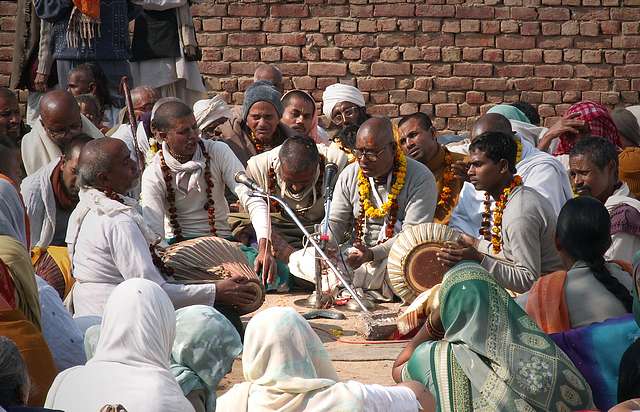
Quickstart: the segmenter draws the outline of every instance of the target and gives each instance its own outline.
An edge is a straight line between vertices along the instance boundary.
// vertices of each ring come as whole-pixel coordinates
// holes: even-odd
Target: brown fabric
[[[450,154],[453,162],[461,161],[465,161],[465,155],[449,151],[446,147],[440,145],[440,149],[437,155],[426,164],[426,165],[434,175],[438,192],[439,195],[443,186],[443,179],[446,165],[445,160],[446,154]],[[434,218],[434,222],[446,225],[449,221],[453,210],[458,201],[459,196],[464,182],[462,180],[456,179],[451,186],[452,192],[452,202],[450,207],[445,208],[437,206]]]
[[[56,376],[57,372],[51,353],[42,335],[34,325],[26,319],[20,310],[11,310],[9,311],[0,311],[0,336],[5,336],[14,341],[20,352],[27,366],[31,383],[28,406],[39,407],[43,406],[48,392]]]
[[[59,206],[63,209],[69,211],[73,210],[79,201],[79,199],[72,197],[68,194],[63,182],[62,175],[62,161],[61,159],[54,169],[50,178],[55,199]]]
[[[236,117],[223,125],[221,130],[223,134],[221,140],[225,142],[229,146],[246,169],[248,159],[258,154],[255,147],[249,137],[248,130],[240,117]],[[280,123],[277,127],[276,132],[277,136],[272,146],[264,149],[266,151],[272,149],[282,144],[286,139],[295,134],[290,128]]]
[[[22,89],[27,88],[32,89],[33,80],[30,68],[37,59],[40,34],[40,20],[35,13],[35,9],[31,0],[18,0],[17,5],[16,24],[15,39],[12,58],[12,68],[9,86],[12,89]]]
[[[635,208],[627,204],[619,204],[610,212],[611,220],[611,225],[610,234],[613,235],[617,233],[626,233],[635,236],[640,236],[640,212]]]
[[[640,147],[627,147],[619,155],[619,178],[626,183],[635,197],[640,199]]]

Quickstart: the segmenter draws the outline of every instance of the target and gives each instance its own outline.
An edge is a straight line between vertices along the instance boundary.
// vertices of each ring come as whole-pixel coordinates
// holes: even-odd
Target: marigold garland
[[[355,224],[355,242],[363,242],[363,229],[365,218],[378,219],[388,216],[387,223],[385,230],[385,238],[382,243],[393,236],[397,217],[398,207],[397,198],[405,183],[406,178],[407,162],[406,157],[400,147],[396,143],[396,147],[392,180],[393,184],[385,202],[380,208],[374,208],[370,200],[371,188],[368,178],[365,177],[361,169],[358,171],[358,188],[359,194],[360,212]]]
[[[523,145],[521,139],[518,137],[514,137],[514,139],[516,143],[517,148],[516,159],[516,164],[518,164],[522,159]]]
[[[439,194],[439,198],[437,204],[436,216],[445,216],[452,207],[453,191],[452,186],[455,181],[455,176],[451,168],[453,161],[451,154],[446,150],[444,161],[445,165],[444,164],[443,180],[442,187]]]
[[[508,187],[504,188],[499,198],[496,202],[494,211],[493,212],[493,227],[488,219],[491,215],[491,202],[489,193],[485,193],[483,220],[481,225],[480,234],[487,240],[491,242],[494,253],[497,254],[501,252],[502,248],[502,242],[501,229],[503,212],[509,197],[513,190],[522,184],[522,179],[519,175],[515,175]]]

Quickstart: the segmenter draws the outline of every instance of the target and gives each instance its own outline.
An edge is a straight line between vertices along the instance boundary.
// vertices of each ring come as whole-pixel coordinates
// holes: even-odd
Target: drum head
[[[437,260],[437,253],[443,245],[442,243],[430,242],[418,246],[412,250],[406,258],[403,266],[404,268],[405,279],[409,287],[419,294],[442,282],[443,277],[448,268]]]
[[[256,297],[254,301],[249,305],[238,305],[238,311],[240,315],[248,314],[253,312],[260,308],[264,302],[265,298],[265,291],[259,280],[255,279],[248,279],[247,285],[251,286]]]

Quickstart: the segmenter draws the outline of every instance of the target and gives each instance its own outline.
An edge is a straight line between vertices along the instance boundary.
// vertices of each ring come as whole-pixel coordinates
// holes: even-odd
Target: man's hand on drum
[[[354,270],[358,268],[365,263],[373,260],[373,253],[370,248],[367,247],[360,243],[354,243],[353,247],[349,249],[346,261],[349,266]]]
[[[221,281],[216,284],[216,302],[225,305],[236,307],[242,305],[249,305],[255,300],[256,296],[254,290],[247,282],[247,278],[241,275],[235,275],[227,279]]]
[[[258,273],[262,273],[262,277],[263,283],[272,284],[277,275],[277,266],[276,261],[272,253],[270,241],[269,243],[267,239],[263,238],[259,240],[258,254],[255,260],[254,270]]]
[[[447,266],[451,267],[463,260],[468,260],[481,262],[484,255],[477,250],[478,239],[462,233],[457,245],[448,247],[442,247],[437,254],[437,259]]]

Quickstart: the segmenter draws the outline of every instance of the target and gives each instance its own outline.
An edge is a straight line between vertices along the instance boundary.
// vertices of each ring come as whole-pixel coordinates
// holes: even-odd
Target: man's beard
[[[352,125],[346,125],[337,132],[334,138],[340,141],[340,142],[346,149],[353,150],[355,147],[356,136],[360,126]]]

